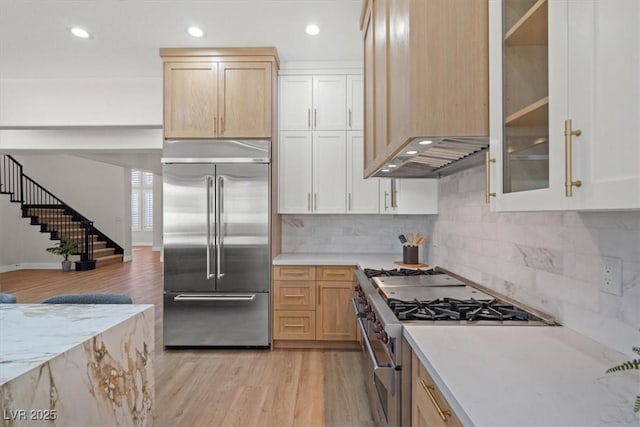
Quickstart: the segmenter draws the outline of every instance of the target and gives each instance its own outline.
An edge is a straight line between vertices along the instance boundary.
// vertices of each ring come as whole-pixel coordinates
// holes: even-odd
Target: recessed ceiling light
[[[199,38],[204,36],[204,33],[202,29],[198,27],[194,26],[192,26],[188,28],[187,31],[191,36]]]
[[[319,34],[320,30],[317,24],[308,24],[305,29],[305,32],[309,35],[315,35]]]
[[[407,151],[406,154],[411,155],[417,154],[417,151],[413,150],[409,151]]]
[[[72,27],[71,29],[70,27],[70,32],[75,36],[79,38],[88,39],[92,36],[91,35],[90,33],[84,29],[79,27]]]
[[[383,169],[380,171],[384,172],[388,172],[391,170],[387,169]]]
[[[390,164],[389,163],[388,168],[395,168],[398,166],[394,164]]]
[[[419,145],[429,145],[433,143],[433,141],[431,140],[423,140],[419,142]]]

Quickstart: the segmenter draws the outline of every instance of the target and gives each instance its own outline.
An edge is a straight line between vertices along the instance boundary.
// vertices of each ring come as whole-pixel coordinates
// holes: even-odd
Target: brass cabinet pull
[[[217,127],[218,129],[217,122],[217,116],[214,116],[214,135],[217,135]]]
[[[318,127],[317,126],[317,109],[314,109],[314,128]]]
[[[317,211],[317,193],[314,193],[314,211]]]
[[[352,111],[350,107],[348,110],[348,125],[350,129],[352,126]]]
[[[384,193],[385,197],[384,207],[385,211],[388,210],[388,198],[389,194],[386,190]]]
[[[318,286],[317,293],[317,304],[320,305],[321,303],[321,288],[322,287]]]
[[[220,134],[222,135],[224,132],[224,121],[222,115],[220,118]]]
[[[580,136],[582,132],[580,129],[572,130],[572,120],[570,119],[565,120],[565,133],[564,131],[565,139],[565,193],[566,197],[572,197],[572,186],[581,187],[582,183],[581,180],[573,181],[572,172],[572,136]]]
[[[311,108],[308,108],[308,128],[311,128]]]
[[[303,276],[307,274],[307,271],[293,270],[295,271],[290,271],[284,272],[283,271],[282,276]]]
[[[284,326],[287,327],[303,327],[306,325],[302,324],[289,324],[285,323]]]
[[[431,385],[427,385],[422,379],[419,379],[422,388],[427,394],[437,411],[441,419],[446,423],[448,418],[452,415],[451,411],[447,410],[443,410],[439,405],[433,396],[432,391],[435,390],[435,386]]]
[[[489,157],[491,156],[488,150],[485,154],[485,200],[488,205],[490,202],[490,197],[496,197],[496,192],[490,192],[490,163],[495,163],[497,159]]]
[[[348,211],[351,211],[352,210],[351,201],[351,193],[348,193]]]
[[[306,295],[300,294],[285,294],[284,297],[291,298],[298,298],[303,297]]]
[[[308,211],[311,211],[311,193],[308,193]]]

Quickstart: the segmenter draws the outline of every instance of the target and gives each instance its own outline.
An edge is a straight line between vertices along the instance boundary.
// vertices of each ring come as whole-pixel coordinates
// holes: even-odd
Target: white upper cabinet
[[[313,213],[346,213],[346,135],[344,131],[319,131],[313,133]]]
[[[364,130],[364,80],[362,75],[347,75],[347,129],[356,131],[357,130]]]
[[[363,179],[364,163],[364,140],[362,131],[349,131],[347,137],[347,213],[354,214],[375,214],[379,213],[379,178]]]
[[[346,130],[346,75],[329,75],[327,76],[313,76],[313,112],[312,125],[314,130]]]
[[[382,178],[380,181],[380,213],[387,214],[438,214],[438,179],[390,179]]]
[[[279,118],[280,130],[347,130],[347,109],[346,102],[347,96],[346,75],[287,75],[279,77],[280,103]]]
[[[569,52],[568,109],[574,128],[581,129],[581,135],[573,139],[573,180],[581,180],[581,188],[574,188],[570,203],[571,209],[640,209],[640,2],[636,0],[600,0],[582,2],[570,1],[568,7],[569,28],[568,37]]]
[[[640,209],[640,44],[640,3],[636,0],[599,0],[585,1],[549,0],[490,0],[490,111],[491,157],[496,161],[489,164],[491,203],[492,210],[502,211]]]
[[[279,195],[278,212],[291,214],[310,213],[346,213],[346,136],[344,131],[320,131],[316,132],[300,131],[280,131],[278,172],[279,182]]]
[[[280,130],[311,130],[312,122],[312,94],[313,84],[311,76],[301,76],[294,75],[290,76],[281,76],[279,79],[279,101],[280,105],[279,116],[279,122]]]
[[[313,148],[311,134],[307,132],[287,131],[289,132],[280,132],[280,137],[278,143],[278,152],[279,156],[278,167],[278,196],[279,200],[278,213],[310,213],[312,209],[312,201],[313,183],[312,178]]]

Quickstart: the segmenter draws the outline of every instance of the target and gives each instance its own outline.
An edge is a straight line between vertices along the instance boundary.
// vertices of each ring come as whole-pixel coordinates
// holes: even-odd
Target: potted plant
[[[73,255],[77,254],[77,245],[70,241],[65,238],[61,238],[57,245],[52,247],[46,248],[47,251],[56,255],[61,255],[65,258],[62,262],[62,271],[70,271],[71,267],[71,261],[69,261],[69,255]]]
[[[632,359],[621,364],[608,369],[606,372],[607,373],[617,372],[629,370],[640,370],[640,359]],[[640,394],[636,398],[634,408],[634,412],[640,412]],[[633,347],[632,351],[640,356],[640,347]]]

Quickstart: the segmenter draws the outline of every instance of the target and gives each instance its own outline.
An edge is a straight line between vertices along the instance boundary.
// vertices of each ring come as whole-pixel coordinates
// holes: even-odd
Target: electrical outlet
[[[613,295],[622,296],[622,261],[620,258],[610,257],[602,257],[600,269],[600,283],[599,287],[601,292],[605,292]]]

